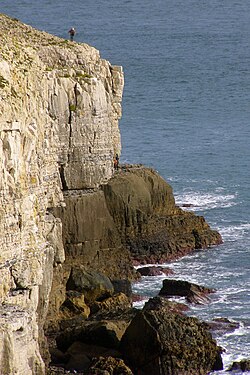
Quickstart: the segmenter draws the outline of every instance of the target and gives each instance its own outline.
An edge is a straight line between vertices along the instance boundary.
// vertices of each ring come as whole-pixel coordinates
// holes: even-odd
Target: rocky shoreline
[[[140,165],[122,166],[108,182],[97,191],[72,193],[65,190],[66,206],[53,212],[55,216],[61,219],[64,238],[65,258],[62,269],[66,277],[64,283],[56,284],[52,290],[51,295],[65,292],[65,298],[58,311],[49,309],[46,332],[55,338],[58,349],[52,348],[53,366],[57,364],[67,370],[82,371],[87,374],[97,374],[109,367],[109,373],[134,374],[161,374],[176,373],[205,374],[213,369],[221,369],[222,363],[220,355],[221,350],[216,344],[208,330],[198,319],[185,316],[185,305],[171,302],[165,297],[160,296],[147,304],[141,312],[133,308],[130,283],[141,276],[132,268],[135,263],[143,264],[152,261],[162,262],[172,260],[198,249],[221,243],[221,237],[218,232],[211,229],[204,219],[182,210],[176,206],[171,187],[153,170]],[[82,212],[86,212],[85,200],[89,204],[88,210],[95,216],[95,222],[103,222],[97,229],[103,234],[109,232],[108,238],[99,242],[99,257],[96,256],[97,249],[91,246],[86,257],[84,250],[87,242],[93,243],[97,240],[96,225],[88,225],[83,221]],[[203,303],[208,301],[206,295],[210,290],[193,285],[186,295],[189,302]],[[102,360],[92,370],[92,359],[101,356]],[[197,336],[197,339],[190,348],[191,336]],[[108,214],[103,218],[103,207],[107,207]],[[113,358],[119,358],[125,362],[121,365]],[[154,353],[151,340],[157,341]],[[141,349],[145,340],[150,340],[142,351]],[[163,325],[158,333],[159,318]],[[100,255],[105,250],[105,263]],[[72,226],[72,204],[74,213],[74,222]],[[180,348],[174,353],[171,347]],[[146,323],[153,319],[148,328]],[[198,358],[207,358],[203,362]],[[102,197],[98,202],[96,196]],[[89,221],[93,216],[87,215]],[[166,343],[171,346],[165,348]],[[153,339],[152,334],[158,337]],[[122,370],[117,369],[124,365]]]
[[[62,373],[151,375],[164,374],[205,374],[212,370],[221,368],[221,350],[213,339],[206,324],[185,315],[186,306],[170,302],[166,296],[159,296],[148,302],[140,312],[132,306],[131,282],[140,278],[140,274],[134,269],[134,264],[161,263],[176,259],[197,249],[204,249],[222,242],[220,234],[209,227],[204,218],[185,211],[176,206],[171,186],[155,171],[140,165],[125,165],[115,170],[113,157],[121,151],[119,123],[124,80],[122,68],[102,59],[98,51],[90,46],[61,39],[23,24],[17,20],[0,14],[0,29],[2,37],[0,67],[0,241],[1,245],[0,268],[0,374],[38,375]],[[185,285],[188,303],[207,302],[206,289]]]

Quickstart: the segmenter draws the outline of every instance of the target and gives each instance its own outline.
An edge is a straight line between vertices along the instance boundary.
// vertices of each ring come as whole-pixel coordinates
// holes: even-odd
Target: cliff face
[[[137,277],[132,265],[132,258],[140,263],[170,260],[195,249],[221,242],[220,234],[211,230],[203,218],[199,218],[176,207],[171,187],[155,172],[144,167],[121,168],[114,174],[113,157],[121,148],[118,122],[121,115],[121,103],[124,80],[121,67],[113,66],[100,58],[98,51],[87,45],[67,41],[36,30],[0,14],[0,30],[2,39],[0,47],[0,298],[0,373],[4,375],[44,374],[48,355],[44,333],[44,328],[49,332],[56,330],[71,317],[75,310],[68,315],[67,305],[75,304],[83,321],[90,313],[91,308],[84,294],[85,286],[80,290],[66,290],[71,274],[80,274],[79,279],[92,277],[97,284],[101,280],[110,285],[109,277],[116,284],[129,289],[127,281]]]
[[[110,178],[113,172],[113,155],[120,152],[120,138],[118,126],[118,120],[121,115],[121,101],[123,86],[123,74],[121,68],[112,66],[100,58],[98,51],[84,44],[80,45],[66,41],[36,30],[0,14],[1,45],[0,50],[0,242],[1,246],[0,261],[0,301],[2,305],[0,316],[0,366],[2,374],[37,374],[44,373],[44,366],[40,352],[42,345],[42,328],[46,316],[53,275],[53,265],[59,268],[64,259],[61,221],[50,212],[52,208],[65,205],[62,189],[96,188]]]

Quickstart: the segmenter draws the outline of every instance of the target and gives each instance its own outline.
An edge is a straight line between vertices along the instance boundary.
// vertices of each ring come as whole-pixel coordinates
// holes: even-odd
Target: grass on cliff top
[[[1,41],[0,45],[1,57],[12,64],[14,60],[19,70],[30,69],[37,57],[45,66],[44,70],[48,72],[54,70],[71,69],[75,70],[75,73],[63,73],[65,78],[70,77],[78,79],[79,81],[83,80],[89,84],[88,78],[92,78],[89,64],[96,59],[100,58],[99,53],[96,49],[83,43],[72,42],[66,39],[59,38],[44,31],[40,31],[30,26],[23,23],[16,18],[12,18],[0,13],[0,23]],[[7,82],[0,78],[0,88],[6,86]],[[96,57],[93,52],[96,51]],[[83,72],[76,72],[78,70]],[[60,72],[57,74],[60,76]]]
[[[39,45],[54,44],[62,44],[68,45],[69,40],[64,40],[58,37],[52,35],[43,31],[40,31],[30,26],[23,23],[16,18],[12,18],[6,15],[0,13],[0,31],[2,36],[9,36],[9,39],[13,39],[13,37],[18,37],[19,40],[23,39],[29,41],[31,46],[34,42],[34,45],[39,42]]]
[[[31,48],[35,50],[41,50],[42,47],[55,46],[53,47],[64,48],[71,50],[77,50],[80,43],[72,42],[68,40],[60,38],[56,36],[50,34],[44,31],[40,31],[30,26],[23,23],[16,18],[12,18],[0,13],[0,27],[1,39],[0,50],[3,51],[14,52],[27,47]]]

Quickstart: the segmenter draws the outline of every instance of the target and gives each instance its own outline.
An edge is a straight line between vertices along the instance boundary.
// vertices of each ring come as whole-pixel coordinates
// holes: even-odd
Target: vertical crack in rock
[[[68,189],[68,188],[65,177],[64,170],[64,165],[60,165],[59,168],[59,172],[62,185],[62,187],[63,191],[69,190]]]

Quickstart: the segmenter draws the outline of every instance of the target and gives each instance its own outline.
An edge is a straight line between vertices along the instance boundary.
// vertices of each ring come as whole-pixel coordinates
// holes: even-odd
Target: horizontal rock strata
[[[1,44],[0,49],[0,244],[1,248],[0,263],[0,302],[4,304],[4,310],[8,311],[10,305],[20,306],[23,315],[14,309],[11,315],[4,315],[5,324],[1,326],[0,359],[4,358],[4,369],[0,369],[1,374],[15,374],[16,366],[20,366],[18,374],[44,374],[45,367],[39,351],[39,345],[45,359],[43,336],[43,326],[46,318],[53,275],[53,264],[55,269],[54,277],[59,283],[64,276],[61,272],[61,264],[65,259],[62,241],[62,230],[61,221],[52,215],[51,208],[65,205],[62,189],[73,189],[96,188],[110,178],[113,172],[113,155],[120,152],[120,137],[118,121],[121,115],[121,101],[123,86],[123,77],[122,68],[113,66],[108,62],[101,59],[97,50],[85,44],[73,43],[34,29],[4,15],[0,15]],[[23,341],[15,339],[16,335],[22,336],[25,331],[26,341],[34,344],[26,347],[29,353],[25,355],[25,349],[19,350]],[[65,299],[65,291],[58,291],[58,296],[52,302],[58,308]],[[38,345],[38,332],[41,339]]]

